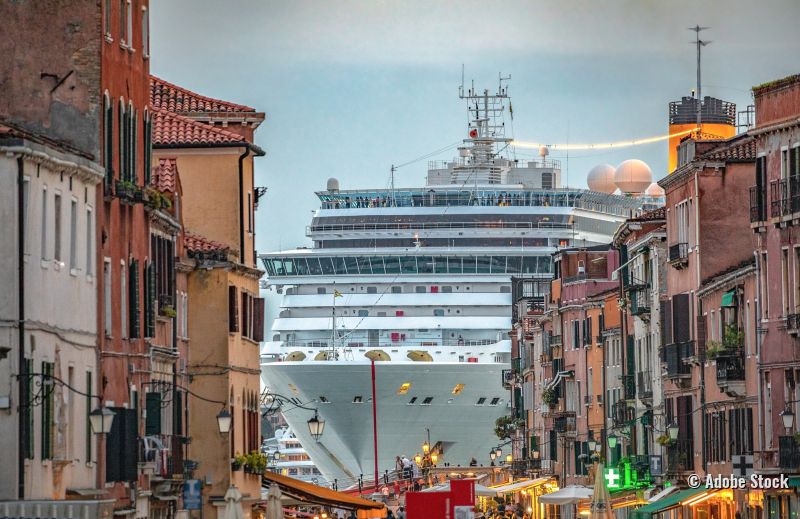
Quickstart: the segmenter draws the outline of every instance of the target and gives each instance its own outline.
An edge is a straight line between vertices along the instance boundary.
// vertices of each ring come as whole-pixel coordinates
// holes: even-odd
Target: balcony
[[[575,416],[563,416],[559,417],[556,417],[553,422],[554,424],[554,430],[558,433],[562,434],[566,434],[575,433],[576,429],[576,420]]]
[[[561,346],[562,344],[562,336],[560,335],[550,335],[549,337],[549,341],[551,346]]]
[[[762,222],[766,221],[766,213],[767,203],[766,190],[758,186],[752,186],[749,191],[750,205],[750,219],[751,223]]]
[[[635,408],[628,405],[627,401],[621,400],[612,405],[611,416],[614,426],[615,427],[622,427],[627,425],[631,422],[635,420]]]
[[[635,316],[643,317],[650,314],[651,296],[651,292],[649,288],[645,286],[645,287],[636,289],[631,291],[630,313]]]
[[[637,383],[638,395],[639,399],[643,401],[647,401],[652,400],[653,396],[652,385],[653,376],[651,372],[647,371],[637,372]]]
[[[773,218],[779,218],[790,215],[794,213],[800,213],[800,177],[792,176],[788,178],[770,181],[770,216]]]
[[[800,337],[800,313],[796,313],[787,315],[787,321],[786,319],[787,327],[788,334]]]
[[[144,190],[140,187],[129,181],[116,181],[114,185],[114,191],[113,196],[117,197],[124,203],[132,204],[145,202],[146,198]]]
[[[779,465],[781,469],[792,469],[797,472],[800,467],[800,447],[793,436],[779,436]]]
[[[680,439],[668,446],[667,451],[667,474],[680,474],[694,471],[694,454],[693,441],[690,439]]]
[[[621,375],[621,380],[623,392],[623,400],[635,400],[636,396],[636,386],[635,379],[634,375],[630,374],[628,375]]]
[[[670,264],[675,268],[680,270],[681,269],[688,265],[688,243],[677,243],[669,246],[668,255]]]
[[[153,435],[142,437],[140,445],[140,459],[144,465],[150,465],[152,472],[151,480],[155,481],[172,480],[183,480],[184,476],[183,443],[183,437],[172,435]]]
[[[746,394],[745,381],[745,372],[744,359],[741,353],[737,353],[729,356],[721,356],[716,359],[716,370],[717,382],[720,389],[728,395],[733,397],[738,396],[743,396]]]
[[[666,365],[666,374],[667,378],[674,379],[691,378],[691,368],[687,361],[695,355],[694,341],[669,344],[663,347],[662,356],[662,360]]]

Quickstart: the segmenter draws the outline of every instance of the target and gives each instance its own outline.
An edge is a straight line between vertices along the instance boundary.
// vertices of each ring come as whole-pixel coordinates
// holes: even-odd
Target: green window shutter
[[[127,158],[125,151],[125,146],[127,130],[127,120],[124,103],[120,101],[118,112],[119,126],[118,132],[119,160],[119,176],[120,180],[127,180],[126,164]]]
[[[156,290],[155,285],[155,278],[153,265],[151,261],[147,261],[145,266],[144,273],[144,301],[145,323],[145,337],[153,337],[155,334],[155,294]]]
[[[144,140],[143,144],[144,148],[144,162],[145,184],[148,185],[151,183],[152,155],[152,115],[149,114],[144,122]]]
[[[129,266],[129,282],[128,286],[129,296],[129,337],[134,338],[140,337],[140,298],[139,283],[138,260],[131,260]]]
[[[52,459],[53,453],[53,438],[54,394],[55,383],[52,379],[53,371],[53,363],[43,362],[42,365],[43,382],[47,384],[44,389],[46,393],[42,401],[41,410],[41,430],[42,452],[41,459]]]
[[[131,181],[136,184],[138,179],[137,178],[136,166],[137,144],[138,118],[137,110],[132,108],[131,113],[131,122],[130,120],[131,127],[130,144],[129,144],[131,167],[130,166],[131,177]]]
[[[110,98],[107,98],[105,109],[104,148],[104,164],[106,168],[106,185],[112,185],[114,174],[113,159],[113,103]]]
[[[155,392],[148,392],[146,395],[146,411],[145,434],[146,436],[155,435],[159,435],[162,433],[161,426],[161,393]]]
[[[26,399],[24,403],[24,418],[26,426],[26,442],[25,447],[27,459],[34,459],[34,418],[32,405],[34,390],[33,377],[28,376],[26,380]],[[30,375],[33,371],[33,359],[25,359],[25,374]]]
[[[86,371],[86,418],[85,455],[85,459],[87,463],[92,461],[92,441],[93,433],[89,416],[92,410],[93,400],[92,392],[93,390],[93,379],[91,371]]]

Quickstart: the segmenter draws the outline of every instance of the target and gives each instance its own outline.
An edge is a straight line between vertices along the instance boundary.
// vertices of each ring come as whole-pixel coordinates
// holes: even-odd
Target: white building
[[[0,451],[5,453],[0,469],[0,500],[17,500],[22,488],[25,500],[44,500],[72,498],[89,499],[96,494],[96,440],[88,424],[88,413],[99,405],[97,398],[100,382],[97,377],[97,329],[95,227],[96,187],[103,177],[103,169],[89,160],[7,132],[0,135],[0,249],[0,288]],[[20,396],[20,360],[30,375]],[[24,479],[20,482],[19,461],[24,467]]]

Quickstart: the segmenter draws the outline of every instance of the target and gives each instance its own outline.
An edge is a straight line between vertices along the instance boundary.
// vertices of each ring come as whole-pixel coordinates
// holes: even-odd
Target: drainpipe
[[[699,243],[699,213],[700,197],[698,177],[699,173],[696,169],[693,176],[694,182],[694,186],[695,204],[694,202],[695,216],[694,220],[695,226],[695,262],[696,282],[694,296],[695,318],[693,323],[689,323],[690,329],[694,329],[694,336],[696,340],[698,335],[697,324],[697,317],[702,315],[702,305],[699,298],[696,295],[696,290],[700,288],[701,284],[700,265],[700,257],[701,253]],[[700,405],[701,413],[700,422],[702,439],[707,438],[706,422],[705,417],[706,398],[705,383],[705,351],[701,357],[700,374]],[[703,470],[707,475],[706,446],[706,442],[701,440],[701,450]],[[700,352],[697,350],[698,358]],[[690,419],[694,420],[693,415]]]
[[[28,410],[27,393],[27,383],[28,375],[25,366],[25,306],[24,252],[25,248],[24,219],[24,198],[23,194],[24,178],[24,159],[20,155],[17,159],[17,180],[18,188],[17,204],[18,250],[17,254],[18,266],[18,376],[18,460],[18,498],[22,501],[25,497],[25,449],[27,442],[27,436],[30,432],[27,428],[27,421],[23,419],[23,410]]]
[[[239,259],[241,264],[245,264],[245,250],[244,227],[244,209],[243,176],[243,167],[244,159],[249,156],[251,150],[249,145],[245,147],[245,152],[239,156],[238,165],[238,180],[239,190],[238,188],[239,208],[240,252]]]
[[[761,274],[761,262],[758,250],[754,250],[753,253],[755,258],[756,272],[756,291],[757,297],[755,302],[755,318],[754,327],[756,349],[758,382],[758,407],[759,411],[763,416],[764,410],[764,403],[761,363],[761,354],[762,336],[759,330],[762,317],[761,314],[761,303],[762,299],[760,278]],[[759,427],[759,450],[763,452],[765,449],[765,428],[761,424]],[[763,457],[758,457],[763,469]],[[763,419],[757,422],[763,424]]]

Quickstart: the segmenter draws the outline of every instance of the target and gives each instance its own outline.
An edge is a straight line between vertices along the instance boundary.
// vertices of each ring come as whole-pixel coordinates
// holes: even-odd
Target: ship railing
[[[336,348],[366,348],[375,349],[379,348],[416,347],[428,348],[433,347],[447,347],[456,346],[463,347],[486,346],[500,343],[502,340],[492,339],[406,339],[398,338],[397,340],[389,339],[382,339],[378,341],[371,341],[365,338],[361,340],[348,339],[343,341],[339,339],[336,340]],[[331,339],[326,340],[293,341],[281,341],[282,348],[331,348]]]
[[[532,230],[536,229],[547,230],[571,230],[573,225],[566,222],[439,222],[395,223],[383,223],[334,224],[306,226],[306,235],[319,232],[365,231],[388,230],[406,230],[413,231],[417,230],[454,229],[521,229]]]

